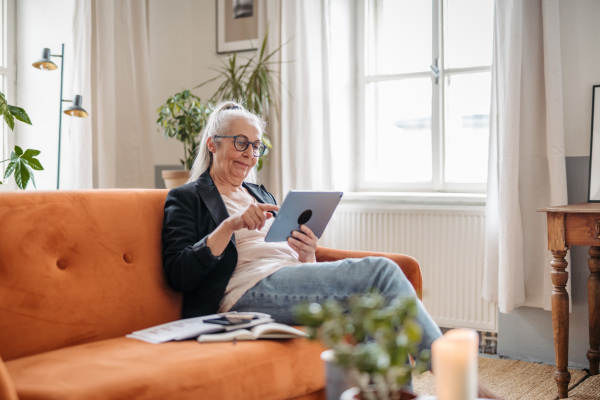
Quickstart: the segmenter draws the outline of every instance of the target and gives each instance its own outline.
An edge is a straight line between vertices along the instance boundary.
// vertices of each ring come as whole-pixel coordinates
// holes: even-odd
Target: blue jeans
[[[321,302],[327,299],[344,301],[354,294],[367,293],[373,288],[390,300],[400,296],[417,297],[413,287],[397,264],[385,257],[369,257],[360,259],[347,259],[333,262],[313,263],[283,268],[262,280],[244,294],[231,310],[240,312],[247,311],[263,312],[269,314],[278,322],[291,325],[298,325],[293,312],[294,306],[307,302]],[[425,309],[421,301],[417,299],[418,311],[417,319],[423,329],[423,338],[418,350],[430,349],[434,340],[441,336],[440,330]]]

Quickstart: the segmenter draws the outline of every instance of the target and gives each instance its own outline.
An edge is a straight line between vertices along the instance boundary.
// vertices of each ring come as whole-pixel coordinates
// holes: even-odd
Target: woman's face
[[[209,149],[213,154],[213,161],[210,173],[233,184],[239,185],[248,175],[258,161],[258,157],[253,156],[253,148],[251,144],[243,151],[238,151],[234,145],[234,138],[221,138],[215,139],[209,137],[207,143]],[[226,134],[232,136],[241,135],[246,137],[249,142],[260,142],[261,138],[261,132],[253,125],[243,118],[237,118],[230,123],[229,130]]]

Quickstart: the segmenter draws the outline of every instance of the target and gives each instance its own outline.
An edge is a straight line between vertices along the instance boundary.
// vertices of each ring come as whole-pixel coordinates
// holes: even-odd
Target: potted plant
[[[162,172],[167,188],[171,188],[184,183],[188,178],[188,172],[191,168],[198,146],[200,133],[206,124],[209,115],[212,110],[212,104],[203,104],[200,98],[196,95],[192,94],[190,90],[185,90],[169,97],[164,105],[157,110],[159,117],[157,121],[163,131],[164,136],[174,138],[183,143],[183,157],[180,161],[183,167],[183,171],[172,171],[166,170]]]
[[[219,81],[219,87],[211,97],[205,103],[189,90],[185,90],[170,97],[157,111],[159,115],[157,122],[162,130],[165,137],[172,137],[182,142],[184,147],[184,157],[181,161],[184,170],[189,171],[195,157],[202,131],[213,108],[214,104],[222,100],[234,100],[243,103],[248,110],[267,118],[271,106],[277,106],[277,90],[273,76],[274,72],[271,68],[272,58],[279,50],[266,54],[267,35],[265,35],[259,52],[253,56],[243,61],[239,59],[236,52],[230,53],[225,62],[217,69],[218,73],[215,77],[203,82],[192,89],[196,89],[210,82]],[[256,169],[260,170],[264,164],[265,153],[259,159]],[[273,148],[267,136],[263,135],[262,139],[268,148]],[[163,171],[163,176],[175,174],[175,171]],[[187,172],[176,172],[185,175],[183,182],[187,179]]]
[[[417,353],[423,330],[416,320],[417,309],[416,300],[407,298],[399,298],[386,305],[386,299],[378,293],[369,293],[352,296],[346,305],[332,299],[321,304],[316,303],[300,305],[294,310],[300,323],[306,326],[311,337],[319,339],[326,347],[333,350],[333,362],[345,370],[356,388],[344,392],[343,397],[367,400],[398,400],[417,398],[405,387],[410,382],[412,371],[421,372],[427,370],[430,352],[423,350],[413,362],[409,362],[409,355]]]
[[[39,150],[31,149],[24,150],[20,147],[15,145],[13,150],[9,159],[2,160],[0,163],[9,162],[4,174],[4,179],[8,178],[14,173],[15,182],[20,189],[25,189],[30,181],[35,185],[33,170],[43,170],[44,168],[36,157],[41,153]],[[14,130],[15,118],[21,121],[31,125],[31,121],[24,109],[8,104],[4,94],[0,92],[0,112],[6,123],[11,130]]]
[[[267,119],[271,105],[277,109],[279,103],[277,86],[274,76],[277,72],[270,67],[279,62],[272,59],[278,53],[281,47],[267,54],[266,50],[268,31],[262,41],[260,52],[240,63],[236,52],[230,53],[226,61],[219,67],[217,76],[199,84],[196,88],[200,87],[210,82],[219,81],[220,85],[208,102],[213,104],[223,100],[235,100],[244,104],[247,109]],[[262,138],[263,143],[271,150],[272,145],[266,133]],[[257,165],[258,171],[262,168],[267,152],[259,158]]]

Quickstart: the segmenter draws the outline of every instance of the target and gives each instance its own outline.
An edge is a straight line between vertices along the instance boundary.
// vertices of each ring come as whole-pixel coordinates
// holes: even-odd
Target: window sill
[[[485,206],[486,202],[486,194],[476,193],[451,193],[429,192],[345,192],[341,202],[349,205],[367,202],[371,204],[386,205],[430,206]]]

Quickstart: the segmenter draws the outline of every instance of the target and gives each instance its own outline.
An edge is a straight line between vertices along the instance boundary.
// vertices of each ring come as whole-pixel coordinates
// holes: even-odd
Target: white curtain
[[[331,48],[332,37],[343,34],[346,39],[351,38],[354,5],[344,0],[267,0],[265,25],[269,30],[269,50],[281,47],[279,56],[281,76],[281,113],[277,120],[270,118],[271,132],[275,154],[270,154],[269,181],[270,189],[281,200],[290,189],[318,190],[349,189],[353,147],[351,139],[352,133],[351,113],[352,107],[352,46]]]
[[[81,0],[76,2],[74,26],[74,40],[77,57],[75,71],[84,99],[84,106],[90,114],[91,134],[74,141],[75,154],[80,154],[80,159],[75,161],[81,165],[81,176],[73,178],[75,187],[87,187],[92,181],[95,188],[154,187],[154,172],[151,143],[154,132],[151,126],[152,112],[149,101],[150,89],[148,24],[148,5],[146,0]]]
[[[92,156],[92,121],[95,116],[94,112],[91,108],[91,83],[89,75],[91,62],[91,51],[90,47],[91,39],[90,8],[87,2],[75,1],[72,23],[72,48],[65,48],[65,63],[72,67],[72,72],[64,77],[70,81],[65,81],[65,88],[72,87],[64,97],[72,100],[77,93],[83,97],[83,108],[89,112],[91,118],[72,118],[62,114],[62,145],[60,189],[89,189],[93,187]],[[71,103],[63,103],[63,109],[69,107]]]
[[[280,203],[283,199],[282,195],[281,162],[281,117],[279,107],[270,108],[270,112],[267,118],[268,123],[267,128],[267,133],[274,149],[269,152],[267,166],[259,172],[259,179],[278,200]],[[259,27],[259,39],[261,40],[268,33],[266,48],[267,55],[282,47],[281,34],[281,0],[265,0],[260,3],[262,13],[261,14],[262,22]],[[273,63],[269,66],[274,72],[274,78],[278,92],[282,94],[281,75],[281,51],[278,51],[271,60]]]
[[[521,305],[550,309],[550,297],[552,286],[550,279],[550,254],[547,247],[546,215],[536,210],[549,206],[567,204],[567,190],[564,143],[559,11],[558,0],[497,0],[495,7],[495,27],[490,140],[490,162],[486,214],[486,260],[483,297],[489,301],[497,301],[500,311],[508,314]]]
[[[282,189],[284,194],[291,189],[322,190],[331,187],[330,173],[331,169],[330,119],[329,102],[329,68],[328,1],[285,0],[281,4],[282,11],[281,36],[284,45],[281,50],[283,60],[281,76],[283,86],[281,115]]]

